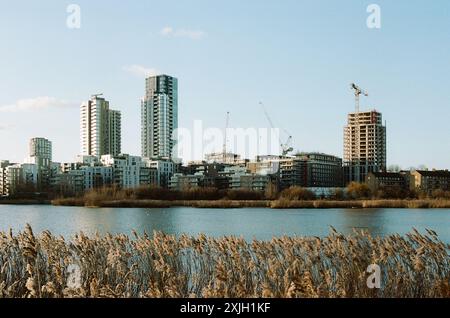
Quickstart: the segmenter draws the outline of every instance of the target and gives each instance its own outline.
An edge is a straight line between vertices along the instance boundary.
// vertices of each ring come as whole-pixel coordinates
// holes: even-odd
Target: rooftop
[[[402,177],[402,173],[398,172],[372,172],[372,173],[375,177],[386,178],[397,178]]]
[[[422,175],[422,176],[433,177],[445,177],[450,178],[450,171],[446,170],[433,170],[430,171],[426,170],[417,170],[416,172]]]

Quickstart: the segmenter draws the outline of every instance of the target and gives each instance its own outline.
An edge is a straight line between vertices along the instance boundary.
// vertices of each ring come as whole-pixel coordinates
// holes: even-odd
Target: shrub
[[[438,199],[450,199],[450,191],[446,191],[442,189],[436,189],[431,192],[431,198]]]
[[[330,197],[330,199],[335,200],[344,200],[346,196],[346,195],[343,189],[337,189],[335,190],[334,190]]]
[[[84,194],[83,198],[86,206],[98,206],[104,201],[115,201],[120,200],[135,199],[134,192],[132,189],[127,189],[123,190],[116,187],[105,187],[101,188],[95,189],[89,191]]]
[[[380,187],[376,193],[376,197],[380,199],[405,199],[410,196],[409,195],[409,191],[399,186],[387,186],[383,187]]]
[[[255,191],[243,189],[237,189],[235,190],[228,190],[226,194],[226,198],[230,200],[260,200],[264,199],[264,193],[259,191]]]
[[[312,200],[316,199],[316,198],[315,194],[311,191],[307,189],[296,186],[292,187],[291,187],[284,190],[280,193],[280,199],[291,200]]]
[[[179,199],[184,200],[218,200],[222,198],[223,198],[223,193],[222,193],[216,188],[190,188],[192,189],[187,189],[180,192],[179,191],[180,196]]]
[[[265,190],[265,191],[264,195],[267,200],[272,200],[276,199],[278,195],[278,191],[277,187],[273,182],[269,182]]]
[[[370,198],[371,194],[371,192],[369,188],[366,184],[362,183],[355,182],[351,182],[347,187],[347,193],[349,198],[352,199],[361,199]]]

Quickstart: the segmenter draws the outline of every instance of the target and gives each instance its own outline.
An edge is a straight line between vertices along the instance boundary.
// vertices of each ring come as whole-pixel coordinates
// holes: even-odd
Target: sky
[[[163,73],[178,77],[179,93],[179,127],[192,128],[194,120],[202,120],[204,126],[224,128],[226,112],[230,112],[230,127],[268,127],[268,122],[258,102],[263,101],[275,125],[288,131],[293,137],[294,149],[301,151],[318,151],[343,157],[343,131],[347,114],[354,110],[354,98],[349,84],[354,82],[368,91],[369,97],[362,99],[361,108],[381,111],[387,124],[387,165],[398,165],[403,168],[420,166],[441,169],[450,167],[450,2],[446,0],[349,1],[321,0],[308,1],[292,0],[176,0],[162,1],[74,0],[10,1],[0,0],[0,159],[21,162],[27,156],[28,140],[33,137],[45,137],[53,141],[53,159],[60,162],[73,160],[80,151],[79,130],[79,105],[93,94],[102,92],[113,108],[122,111],[122,152],[140,155],[140,100],[144,94],[145,75]],[[381,11],[381,28],[368,28],[366,21],[370,14],[366,7],[376,3]],[[66,21],[72,13],[66,10],[71,3],[80,7],[80,28],[69,28]]]

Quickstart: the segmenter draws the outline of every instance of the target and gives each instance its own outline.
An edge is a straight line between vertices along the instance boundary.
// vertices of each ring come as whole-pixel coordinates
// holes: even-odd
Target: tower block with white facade
[[[81,149],[82,155],[99,157],[103,155],[117,155],[121,153],[121,113],[115,110],[111,110],[109,106],[109,102],[99,95],[93,95],[90,100],[82,104],[80,110],[80,131]]]
[[[172,153],[174,146],[174,141],[172,137],[173,132],[178,128],[178,79],[167,75],[159,75],[150,77],[146,79],[146,87],[145,96],[141,103],[141,140],[142,156],[148,158],[172,158]]]

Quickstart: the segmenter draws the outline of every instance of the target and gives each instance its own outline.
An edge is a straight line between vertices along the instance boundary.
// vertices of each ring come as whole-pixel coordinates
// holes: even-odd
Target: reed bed
[[[183,297],[357,297],[450,297],[450,272],[449,245],[442,242],[432,230],[423,235],[415,230],[406,236],[373,237],[366,233],[360,232],[345,236],[332,230],[326,238],[310,237],[286,237],[274,238],[270,241],[246,241],[242,238],[232,237],[214,238],[203,235],[192,237],[184,235],[177,237],[156,232],[152,236],[133,233],[133,238],[121,234],[89,237],[80,232],[70,242],[61,237],[56,237],[47,231],[36,237],[28,225],[22,233],[0,233],[0,297],[154,297],[158,298]],[[381,289],[368,289],[366,268],[370,264],[378,264],[381,269]],[[70,269],[75,263],[80,273],[77,285],[69,284],[71,278]]]
[[[270,207],[276,209],[290,209],[327,208],[398,208],[407,209],[430,208],[450,209],[450,200],[438,199],[405,200],[395,200],[391,199],[381,200],[345,200],[341,201],[337,200],[290,200],[281,198],[270,202]]]
[[[177,191],[158,187],[142,187],[134,189],[121,189],[117,187],[104,187],[89,191],[78,197],[60,197],[52,200],[50,204],[64,206],[111,207],[133,207],[162,208],[174,206],[182,206],[206,208],[233,208],[256,207],[289,208],[450,208],[450,202],[446,192],[436,191],[432,197],[421,198],[415,197],[402,198],[396,197],[379,199],[375,196],[371,197],[366,185],[352,183],[348,188],[348,194],[344,195],[343,191],[338,191],[328,199],[318,199],[314,193],[305,188],[297,187],[288,188],[278,193],[267,193],[242,189],[236,190],[221,190],[214,188],[195,188]]]
[[[444,199],[420,199],[416,200],[367,200],[363,201],[363,208],[407,208],[411,209],[424,208],[450,208],[450,200]]]
[[[53,200],[51,203],[56,206],[76,206],[99,207],[111,207],[134,208],[161,208],[178,207],[182,206],[186,207],[205,208],[254,208],[261,207],[266,208],[270,207],[271,200],[230,200],[226,199],[216,200],[143,200],[133,200],[129,199],[121,200],[106,200],[88,204],[82,199],[62,198]]]
[[[222,199],[222,200],[149,200],[126,200],[108,201],[100,202],[98,206],[103,207],[128,207],[151,208],[164,208],[182,206],[186,207],[205,208],[241,208],[264,207],[270,207],[270,202],[265,200],[256,201],[252,200],[226,200]]]
[[[76,206],[99,207],[147,208],[161,208],[178,207],[182,206],[186,207],[205,208],[257,208],[290,209],[312,209],[317,208],[321,209],[336,208],[403,208],[407,209],[426,208],[450,208],[450,200],[423,199],[421,200],[346,200],[342,201],[336,200],[292,200],[283,198],[276,200],[231,200],[227,199],[213,200],[149,200],[143,199],[137,200],[133,199],[113,200],[104,200],[92,202],[87,202],[80,198],[62,198],[53,200],[52,199],[51,204],[57,206]]]

